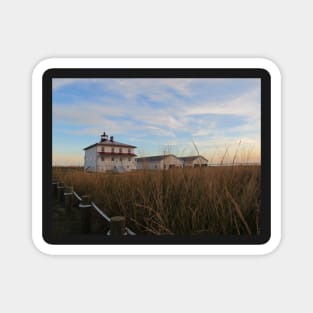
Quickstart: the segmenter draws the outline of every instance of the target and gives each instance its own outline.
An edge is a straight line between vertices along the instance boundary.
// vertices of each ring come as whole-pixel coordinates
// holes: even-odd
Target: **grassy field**
[[[139,171],[121,174],[105,173],[86,173],[80,168],[53,167],[53,177],[66,185],[74,186],[75,191],[80,195],[86,194],[90,195],[92,200],[109,216],[124,215],[127,219],[127,226],[138,233],[157,235],[167,234],[184,235],[195,235],[199,234],[220,235],[260,234],[259,222],[261,197],[260,176],[260,166],[222,166],[218,167],[196,168],[180,168],[163,171]]]

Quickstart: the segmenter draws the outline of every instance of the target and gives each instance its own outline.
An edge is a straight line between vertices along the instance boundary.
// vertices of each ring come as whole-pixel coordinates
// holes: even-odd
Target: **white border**
[[[281,76],[278,67],[271,61],[261,58],[50,58],[42,61],[34,68],[32,78],[32,236],[35,246],[43,253],[54,255],[262,255],[272,252],[279,244],[281,237]],[[271,169],[271,238],[267,243],[260,245],[52,245],[45,242],[42,236],[42,76],[45,71],[52,68],[261,68],[267,70],[271,76]]]

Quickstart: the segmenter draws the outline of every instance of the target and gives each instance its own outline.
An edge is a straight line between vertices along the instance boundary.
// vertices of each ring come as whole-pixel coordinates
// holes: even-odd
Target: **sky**
[[[114,140],[124,143],[133,145],[137,147],[135,151],[138,156],[149,156],[170,153],[180,156],[188,156],[200,154],[208,159],[210,163],[229,162],[260,162],[260,119],[261,101],[260,97],[261,85],[260,79],[255,78],[251,79],[233,78],[220,79],[206,78],[180,79],[166,78],[162,79],[148,78],[113,78],[79,79],[55,78],[52,83],[53,131],[53,165],[83,165],[84,155],[83,148],[100,141],[100,134],[105,131],[109,136],[114,136]]]

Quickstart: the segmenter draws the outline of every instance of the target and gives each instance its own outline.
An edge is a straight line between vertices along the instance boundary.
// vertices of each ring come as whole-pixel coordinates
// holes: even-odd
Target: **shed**
[[[184,167],[204,167],[208,166],[208,160],[202,156],[198,155],[200,156],[192,156],[182,157],[178,158],[182,161]]]
[[[167,154],[169,155],[161,155],[145,157],[136,158],[137,168],[138,169],[147,169],[154,170],[167,169],[177,167],[182,167],[183,163],[179,158],[172,154]]]

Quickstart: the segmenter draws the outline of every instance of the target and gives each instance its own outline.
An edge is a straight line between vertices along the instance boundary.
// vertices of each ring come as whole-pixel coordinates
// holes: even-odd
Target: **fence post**
[[[57,197],[57,192],[58,182],[56,181],[52,181],[52,196],[55,200]]]
[[[59,183],[57,189],[57,199],[59,202],[63,202],[64,200],[64,183]]]
[[[91,213],[91,203],[89,195],[85,195],[81,197],[81,202],[80,200],[79,208],[81,211],[81,229],[83,233],[90,233],[90,229]]]
[[[125,221],[126,221],[125,217],[121,216],[115,216],[111,218],[110,227],[110,235],[124,235],[125,233]]]
[[[71,186],[66,186],[64,190],[64,198],[66,213],[69,214],[72,212],[73,204],[73,187]]]

